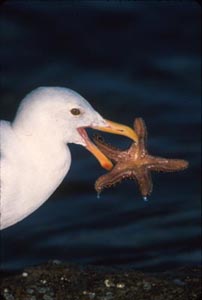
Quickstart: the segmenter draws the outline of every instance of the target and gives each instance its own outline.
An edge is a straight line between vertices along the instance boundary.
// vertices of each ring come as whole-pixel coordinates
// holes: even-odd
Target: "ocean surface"
[[[200,6],[194,1],[28,1],[7,1],[1,3],[1,58],[2,62],[1,83],[1,119],[13,120],[17,108],[22,98],[30,91],[39,86],[64,86],[75,90],[85,97],[105,118],[132,126],[135,116],[144,118],[149,131],[148,146],[151,153],[165,157],[187,159],[191,165],[183,172],[164,174],[153,174],[154,191],[147,202],[143,200],[134,181],[125,181],[113,188],[104,190],[98,200],[94,187],[95,180],[105,172],[92,155],[80,146],[70,145],[72,156],[72,166],[64,181],[47,202],[31,215],[17,224],[1,232],[1,269],[14,270],[55,259],[67,262],[113,266],[133,267],[137,269],[152,271],[164,270],[186,265],[195,265],[201,263],[200,239],[201,235],[200,170],[200,129],[201,119],[200,106],[201,84],[200,63]],[[128,139],[120,136],[105,135],[107,141],[124,149],[131,143]]]

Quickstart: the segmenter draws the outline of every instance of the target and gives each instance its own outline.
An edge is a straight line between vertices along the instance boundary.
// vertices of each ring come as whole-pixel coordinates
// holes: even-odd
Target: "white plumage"
[[[84,146],[96,156],[102,165],[109,169],[112,167],[111,162],[90,142],[84,129],[85,127],[89,127],[120,134],[132,137],[132,130],[129,134],[125,125],[123,128],[112,122],[104,120],[92,107],[86,100],[77,93],[67,88],[53,87],[40,87],[29,94],[22,100],[13,123],[1,121],[0,125],[1,157],[0,165],[1,169],[0,180],[1,185],[0,196],[0,228],[3,229],[16,223],[30,214],[46,201],[59,185],[69,170],[71,162],[71,156],[67,143],[75,143]]]

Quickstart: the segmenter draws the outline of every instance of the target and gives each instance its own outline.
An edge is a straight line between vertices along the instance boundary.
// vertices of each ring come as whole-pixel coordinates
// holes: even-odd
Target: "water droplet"
[[[102,193],[98,192],[97,193],[97,199],[100,199],[100,194]]]
[[[143,201],[147,202],[148,200],[147,196],[143,196]]]

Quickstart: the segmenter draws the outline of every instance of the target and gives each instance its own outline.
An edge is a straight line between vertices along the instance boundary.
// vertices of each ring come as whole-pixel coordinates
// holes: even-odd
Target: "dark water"
[[[187,159],[190,163],[190,168],[184,172],[169,174],[153,174],[154,190],[148,202],[144,202],[139,195],[135,182],[125,182],[113,189],[105,190],[98,200],[93,185],[98,176],[104,172],[93,157],[82,147],[71,145],[73,160],[71,170],[60,187],[43,206],[23,221],[1,232],[1,268],[14,269],[54,259],[72,262],[113,265],[133,266],[140,269],[155,270],[172,268],[177,266],[198,264],[201,258],[200,247],[200,218],[201,214],[200,199],[200,8],[196,1],[134,1],[59,1],[5,1],[1,6],[1,54],[2,62],[1,85],[1,118],[11,120],[14,116],[17,106],[26,93],[39,86],[66,86],[80,93],[106,118],[132,125],[134,117],[139,116],[144,118],[149,130],[149,148],[151,152],[163,156]],[[126,148],[130,142],[126,139],[109,135],[107,140]]]

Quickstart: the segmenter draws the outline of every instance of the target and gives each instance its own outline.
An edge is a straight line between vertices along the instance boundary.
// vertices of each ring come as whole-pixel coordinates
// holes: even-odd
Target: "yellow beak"
[[[90,141],[90,139],[86,140],[86,146],[85,146],[88,151],[90,151],[97,159],[102,167],[107,170],[111,170],[113,166],[112,162],[101,152],[97,146]]]
[[[104,120],[106,121],[106,126],[96,126],[92,128],[105,132],[121,135],[125,136],[131,139],[136,142],[138,142],[138,137],[134,130],[129,127],[125,125],[108,120]]]
[[[127,126],[107,120],[105,120],[106,122],[106,126],[94,126],[91,128],[96,129],[105,132],[121,135],[125,136],[131,139],[136,142],[138,142],[138,138],[137,135],[134,130]],[[96,145],[91,142],[90,139],[87,138],[87,134],[85,133],[84,135],[84,129],[80,129],[80,134],[82,134],[85,139],[86,147],[97,159],[103,168],[108,169],[106,170],[111,170],[113,166],[112,162],[98,149]]]

